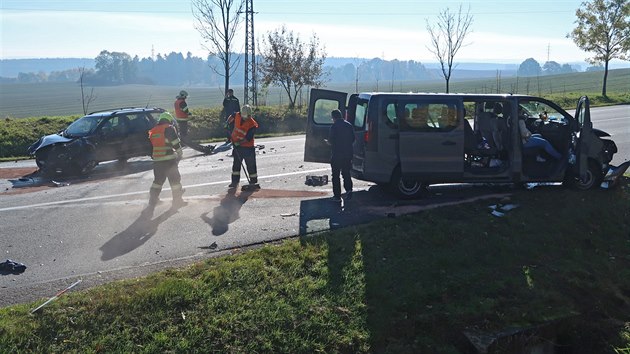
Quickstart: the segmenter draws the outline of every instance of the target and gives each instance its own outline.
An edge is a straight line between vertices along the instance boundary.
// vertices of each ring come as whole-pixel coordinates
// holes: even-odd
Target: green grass
[[[486,201],[441,208],[291,240],[201,262],[180,270],[169,270],[144,278],[127,280],[65,295],[33,316],[28,312],[41,302],[0,309],[0,347],[9,352],[119,352],[316,353],[458,353],[466,344],[462,331],[469,329],[494,332],[515,326],[524,328],[550,323],[558,331],[557,344],[579,353],[625,353],[630,346],[630,178],[627,174],[619,189],[580,192],[559,188],[540,187],[527,191],[515,191],[510,202],[520,205],[501,219],[489,214],[488,204],[507,201]]]

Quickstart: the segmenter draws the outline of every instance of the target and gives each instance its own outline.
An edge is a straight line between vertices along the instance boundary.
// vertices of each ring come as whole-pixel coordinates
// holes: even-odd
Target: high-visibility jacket
[[[233,119],[234,127],[232,131],[231,138],[232,143],[239,143],[243,147],[254,147],[254,138],[248,141],[245,138],[249,130],[253,128],[258,128],[257,122],[252,118],[247,119],[243,120],[239,111],[229,118],[228,123],[233,123],[231,122]]]
[[[175,151],[180,155],[181,148],[180,142],[174,129],[170,124],[158,124],[149,131],[149,138],[153,147],[152,157],[154,161],[164,161],[176,159]]]
[[[188,109],[187,104],[184,98],[178,98],[175,102],[174,104],[175,116],[178,121],[188,121],[190,114],[190,113]]]

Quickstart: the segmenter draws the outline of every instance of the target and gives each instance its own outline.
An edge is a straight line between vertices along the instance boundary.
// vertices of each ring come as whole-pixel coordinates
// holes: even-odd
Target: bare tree
[[[588,52],[595,52],[595,56],[586,60],[590,63],[595,64],[604,63],[604,74],[602,90],[602,96],[606,97],[606,90],[609,62],[613,59],[630,60],[628,53],[630,49],[630,3],[626,0],[595,0],[582,3],[582,7],[576,10],[577,26],[569,35],[579,48]]]
[[[265,85],[272,83],[279,85],[284,88],[288,96],[290,109],[294,107],[297,95],[305,85],[317,87],[323,83],[323,65],[326,55],[323,49],[319,49],[319,41],[315,33],[308,44],[303,43],[299,38],[282,26],[281,28],[268,33],[263,41],[264,47],[261,55],[263,60],[259,67]]]
[[[81,99],[83,111],[84,115],[87,115],[89,106],[92,102],[96,100],[97,96],[94,93],[94,88],[92,87],[89,94],[85,94],[84,89],[84,78],[86,74],[86,69],[85,67],[81,67],[77,70],[79,70],[80,75],[79,79],[81,91],[81,95],[82,97]]]
[[[446,93],[449,93],[449,83],[453,69],[454,57],[463,45],[465,37],[471,32],[470,27],[473,21],[473,17],[470,13],[470,7],[466,13],[462,13],[462,6],[460,5],[458,13],[452,13],[448,7],[440,13],[437,18],[437,23],[432,25],[426,19],[426,27],[431,37],[431,47],[427,46],[430,52],[433,53],[440,63],[442,72],[446,82]]]
[[[234,73],[237,68],[240,58],[233,50],[233,42],[240,25],[243,20],[242,15],[245,4],[245,0],[192,0],[191,2],[193,15],[195,19],[195,29],[200,33],[202,37],[208,44],[203,46],[212,56],[216,56],[221,62],[223,66],[223,70],[221,73],[216,67],[211,67],[213,71],[225,79],[225,94],[230,87],[230,76]]]

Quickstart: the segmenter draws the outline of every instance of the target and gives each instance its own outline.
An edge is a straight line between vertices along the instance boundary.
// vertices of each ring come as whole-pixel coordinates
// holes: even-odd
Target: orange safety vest
[[[176,158],[174,154],[172,146],[170,140],[169,142],[165,135],[165,130],[172,126],[169,124],[159,124],[152,128],[149,132],[149,138],[152,144],[153,148],[152,157],[154,161],[161,161],[172,160]]]
[[[188,112],[181,109],[181,103],[186,101],[185,100],[184,98],[178,98],[175,102],[174,104],[175,116],[178,121],[188,121],[189,116]]]
[[[240,112],[236,112],[234,119],[234,128],[231,135],[231,139],[233,143],[241,141],[240,146],[245,147],[254,147],[254,139],[248,141],[244,140],[247,133],[249,129],[254,128],[258,128],[257,122],[252,118],[245,120],[242,119]]]

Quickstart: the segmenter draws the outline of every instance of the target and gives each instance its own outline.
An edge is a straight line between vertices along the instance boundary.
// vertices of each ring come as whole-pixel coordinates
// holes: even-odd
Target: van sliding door
[[[404,116],[400,123],[400,133],[399,146],[401,173],[406,178],[410,178],[427,183],[435,181],[452,181],[461,180],[464,168],[464,135],[462,109],[462,101],[457,99],[445,100],[440,100],[421,98],[404,102]]]

